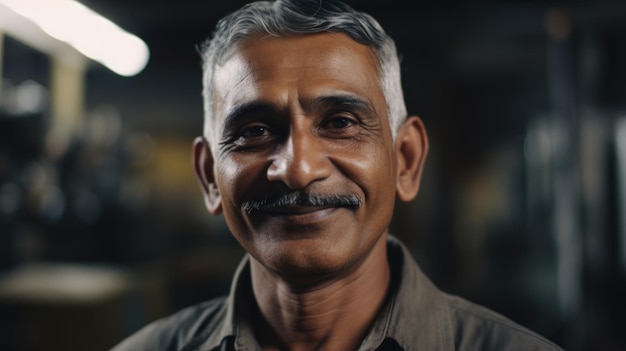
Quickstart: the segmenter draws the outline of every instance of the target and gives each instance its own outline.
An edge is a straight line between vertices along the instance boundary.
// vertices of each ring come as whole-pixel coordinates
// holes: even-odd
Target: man
[[[558,350],[557,346],[495,313],[437,290],[425,277],[402,244],[387,234],[396,196],[406,202],[416,197],[428,148],[427,134],[419,117],[407,116],[402,95],[399,62],[394,43],[373,18],[338,2],[283,0],[251,3],[220,21],[212,39],[202,48],[205,120],[204,135],[194,142],[194,163],[208,209],[213,215],[223,214],[233,235],[248,253],[235,274],[230,296],[194,306],[150,325],[117,346],[116,350]]]

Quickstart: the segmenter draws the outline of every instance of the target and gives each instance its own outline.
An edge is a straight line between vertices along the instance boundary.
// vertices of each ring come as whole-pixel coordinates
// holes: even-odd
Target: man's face
[[[248,39],[238,44],[234,54],[215,74],[215,123],[217,140],[213,143],[214,177],[219,193],[220,207],[213,212],[223,211],[229,228],[240,243],[256,260],[270,269],[285,274],[330,274],[348,269],[366,257],[376,242],[385,234],[392,216],[396,190],[396,159],[387,114],[387,107],[380,84],[376,58],[371,49],[355,42],[343,34],[319,34],[279,38],[271,37]],[[296,206],[285,199],[273,201],[282,195],[296,191],[315,196],[316,201],[309,202],[299,199]]]

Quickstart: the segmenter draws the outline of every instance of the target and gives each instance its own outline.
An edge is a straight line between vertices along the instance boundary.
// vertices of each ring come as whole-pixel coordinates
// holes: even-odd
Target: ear
[[[205,204],[210,213],[214,215],[219,215],[222,211],[221,197],[218,186],[215,181],[214,170],[214,161],[209,144],[204,137],[198,137],[194,140],[193,149],[193,159],[195,171],[198,179],[203,191]]]
[[[402,201],[408,202],[415,198],[419,190],[422,174],[429,146],[426,131],[422,121],[416,116],[411,116],[406,120],[398,131],[396,138],[395,150],[397,159],[397,167],[396,190],[398,198]]]

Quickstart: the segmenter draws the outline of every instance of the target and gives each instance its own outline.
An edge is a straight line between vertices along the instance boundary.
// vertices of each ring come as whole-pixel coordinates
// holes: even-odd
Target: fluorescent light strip
[[[142,71],[149,59],[149,50],[147,46],[140,38],[125,31],[114,23],[74,0],[0,0],[0,4],[4,5],[20,15],[34,22],[45,32],[52,37],[67,43],[83,54],[91,59],[101,63],[116,73],[123,76],[132,76]]]

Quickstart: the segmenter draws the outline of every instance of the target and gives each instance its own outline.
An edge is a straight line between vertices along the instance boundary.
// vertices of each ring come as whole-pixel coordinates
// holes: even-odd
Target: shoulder
[[[197,337],[206,337],[206,331],[212,331],[219,332],[219,328],[223,323],[226,313],[225,302],[225,298],[221,297],[200,304],[185,308],[174,314],[155,321],[149,324],[127,338],[113,348],[112,351],[139,350],[152,350],[156,351],[163,350],[178,350],[190,343],[194,342]]]
[[[460,297],[444,294],[449,306],[451,322],[454,334],[456,349],[461,350],[477,349],[484,350],[562,350],[558,346],[539,335],[499,314],[479,305],[470,302]]]

